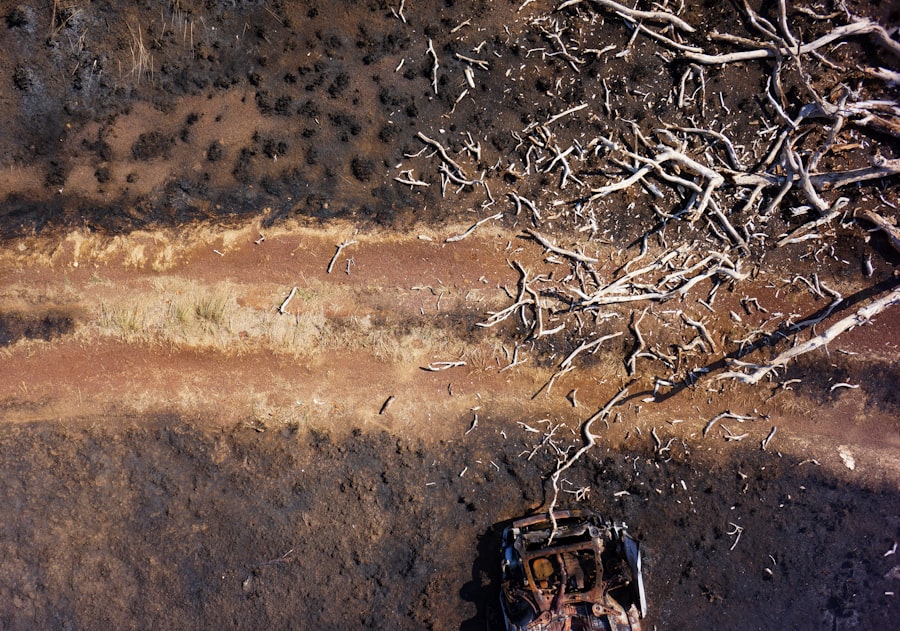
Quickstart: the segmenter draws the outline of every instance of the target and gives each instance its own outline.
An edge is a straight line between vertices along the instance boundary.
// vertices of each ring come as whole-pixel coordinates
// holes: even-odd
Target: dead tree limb
[[[825,346],[830,343],[844,332],[868,322],[877,314],[900,301],[900,287],[897,287],[881,298],[861,308],[851,315],[840,320],[821,333],[783,352],[767,363],[760,365],[740,363],[752,371],[748,373],[730,371],[719,375],[718,379],[732,378],[747,384],[756,384],[770,372],[787,364],[791,359]]]
[[[781,247],[787,244],[798,242],[804,239],[804,236],[821,226],[830,223],[841,214],[842,209],[849,203],[848,199],[842,197],[835,201],[828,213],[817,219],[806,223],[798,227],[780,239],[776,244],[777,247]]]
[[[900,174],[900,159],[891,159],[871,167],[866,167],[844,171],[810,174],[809,180],[815,190],[819,191],[835,189],[859,182],[881,179],[893,175]],[[767,173],[748,173],[728,172],[727,176],[729,181],[739,186],[789,186],[800,180],[800,174],[793,174],[784,176]]]
[[[550,537],[551,543],[557,532],[557,524],[553,513],[558,497],[558,482],[561,474],[571,466],[596,444],[596,437],[592,430],[593,422],[606,419],[614,406],[628,394],[628,386],[621,389],[606,405],[584,422],[581,429],[584,442],[583,446],[563,463],[559,465],[550,477],[553,491],[553,495],[547,510],[553,524],[553,531]]]
[[[657,23],[662,22],[670,24],[688,33],[693,33],[696,29],[672,13],[665,11],[644,11],[632,9],[626,6],[610,0],[591,0],[595,3],[621,15],[626,16],[638,21],[642,20]],[[557,7],[558,11],[581,3],[583,0],[567,0]]]
[[[855,216],[861,217],[874,224],[879,229],[884,232],[892,246],[900,254],[900,230],[888,220],[875,212],[867,209],[856,209]]]
[[[289,294],[284,300],[281,304],[278,310],[279,314],[285,314],[287,306],[297,293],[298,289],[295,285],[292,289]]]
[[[423,142],[435,149],[440,157],[447,165],[455,170],[455,175],[465,181],[466,184],[471,183],[470,179],[460,165],[453,160],[441,143],[424,135],[424,134],[418,131],[417,137]]]
[[[465,232],[445,239],[445,243],[450,243],[460,241],[471,235],[478,227],[489,221],[503,219],[503,213],[501,212],[479,220],[467,230]]]
[[[438,94],[438,75],[439,63],[437,55],[433,45],[433,41],[429,38],[428,43],[428,47],[426,52],[431,55],[433,59],[432,76],[432,84],[433,90],[436,95]]]
[[[602,336],[590,342],[584,342],[567,356],[559,365],[556,372],[538,389],[532,397],[532,399],[536,398],[542,391],[546,390],[548,394],[556,380],[576,368],[573,363],[574,359],[581,353],[595,348],[604,341],[621,336],[623,332],[618,332],[611,334]]]
[[[577,252],[556,246],[545,237],[533,230],[525,228],[524,232],[529,236],[536,241],[546,249],[550,251],[582,263],[597,263],[598,259],[581,254]]]
[[[703,340],[709,345],[710,351],[714,353],[718,351],[715,343],[707,328],[702,321],[691,319],[687,314],[680,310],[679,314],[681,318],[686,324],[695,328],[700,334]]]
[[[808,54],[833,42],[845,38],[865,34],[874,34],[878,42],[896,55],[900,56],[900,43],[895,42],[881,25],[867,19],[859,18],[849,24],[839,27],[809,43],[800,45],[795,49],[779,46],[769,46],[757,49],[712,55],[704,53],[684,52],[681,57],[696,63],[710,65],[731,63],[756,59],[774,58]],[[733,40],[738,38],[729,38]]]
[[[636,312],[632,312],[632,319],[629,328],[635,338],[635,344],[632,352],[626,360],[625,365],[629,376],[634,375],[636,368],[636,361],[639,355],[641,355],[645,344],[643,337],[638,327],[646,314],[648,309],[646,308],[641,312],[640,317],[636,317]]]

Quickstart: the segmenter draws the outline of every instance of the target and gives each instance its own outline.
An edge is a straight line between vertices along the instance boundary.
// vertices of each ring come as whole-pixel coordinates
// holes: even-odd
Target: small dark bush
[[[22,66],[18,66],[14,69],[12,78],[14,87],[20,91],[27,92],[31,90],[33,83],[31,74],[27,69]]]
[[[206,159],[210,162],[216,162],[222,159],[224,153],[223,148],[220,142],[215,141],[209,145],[206,154]]]
[[[29,19],[25,10],[20,7],[15,7],[6,17],[6,23],[8,28],[23,28],[29,24]]]
[[[370,160],[365,158],[357,157],[352,160],[351,165],[351,171],[354,177],[359,181],[364,183],[370,181],[375,171],[375,164]]]
[[[132,155],[136,160],[145,161],[163,157],[168,157],[175,140],[173,136],[164,134],[158,131],[153,131],[141,134],[132,146]]]

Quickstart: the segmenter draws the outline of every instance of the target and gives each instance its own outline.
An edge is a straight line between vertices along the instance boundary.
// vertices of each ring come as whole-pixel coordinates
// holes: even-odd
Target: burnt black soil
[[[532,434],[513,432],[506,441],[490,423],[455,441],[432,445],[383,433],[357,431],[340,440],[324,432],[287,428],[258,432],[247,426],[204,432],[193,422],[171,417],[130,419],[127,428],[64,427],[54,424],[6,426],[0,436],[1,501],[8,516],[0,526],[0,628],[9,629],[153,628],[485,629],[496,599],[499,535],[502,524],[544,501],[541,474],[553,466],[548,452],[527,460]],[[588,505],[613,518],[627,518],[631,531],[646,544],[651,612],[647,628],[792,629],[887,629],[900,613],[896,598],[883,594],[896,588],[896,579],[885,578],[898,563],[896,556],[883,556],[900,537],[896,489],[857,488],[823,473],[817,466],[758,451],[737,452],[729,465],[709,465],[696,455],[668,460],[629,450],[613,453],[601,446],[568,474],[568,489],[590,485]],[[733,525],[744,528],[737,541]]]
[[[377,0],[276,2],[80,2],[24,3],[0,1],[0,113],[0,164],[13,172],[0,191],[0,237],[13,237],[64,225],[112,232],[198,220],[228,221],[253,215],[271,223],[288,217],[345,218],[396,226],[463,215],[485,201],[481,186],[465,186],[444,199],[434,160],[408,158],[423,149],[417,131],[443,140],[454,155],[463,152],[467,137],[482,148],[460,159],[472,177],[482,177],[499,201],[508,190],[533,199],[560,183],[557,171],[521,180],[521,166],[527,159],[521,130],[571,107],[591,102],[591,113],[569,116],[554,125],[560,144],[602,135],[615,138],[633,123],[650,128],[680,119],[670,92],[685,77],[686,63],[657,55],[659,45],[639,37],[627,56],[584,52],[577,75],[559,52],[559,43],[579,41],[584,48],[629,45],[630,30],[586,4],[557,13],[537,2],[519,13],[520,0],[415,3],[400,19],[396,4]],[[769,63],[707,68],[705,90],[740,118],[728,128],[736,146],[754,145],[761,121],[776,118],[763,96]],[[755,37],[731,4],[689,3],[684,15],[705,28]],[[850,8],[892,25],[899,18],[889,7],[864,4]],[[829,25],[792,11],[793,25],[811,37]],[[414,189],[395,182],[400,162],[431,185]],[[792,101],[807,98],[791,74],[784,89]],[[639,235],[658,218],[642,211],[631,237]],[[470,88],[461,56],[480,60]],[[840,54],[861,53],[866,42],[849,41]],[[604,175],[599,164],[576,174],[582,179]],[[896,143],[881,137],[881,153],[892,158]],[[435,79],[428,43],[432,42],[441,66]],[[831,75],[825,85],[858,78]],[[619,229],[619,216],[609,216],[604,222]],[[709,45],[700,32],[691,43]],[[875,55],[869,64],[888,64]],[[769,6],[761,13],[775,21]]]
[[[72,313],[58,310],[48,310],[40,313],[10,311],[4,312],[0,310],[0,347],[8,346],[21,339],[34,339],[49,340],[55,337],[71,333],[74,329],[77,316]]]
[[[393,223],[398,212],[407,224],[415,211],[423,220],[440,213],[386,176],[405,151],[416,151],[415,130],[439,125],[451,88],[441,100],[431,92],[424,32],[446,45],[459,11],[449,3],[419,9],[407,24],[394,16],[386,2],[206,2],[187,0],[162,4],[143,0],[125,4],[105,1],[85,3],[0,3],[0,83],[0,109],[9,113],[0,134],[3,166],[30,169],[27,183],[9,183],[2,195],[2,236],[25,234],[52,226],[82,226],[113,231],[199,219],[222,220],[264,212],[268,220],[297,215],[326,218],[339,216]],[[235,121],[222,111],[226,103],[250,105],[249,116]],[[164,115],[158,123],[142,118],[137,108],[144,106]],[[122,127],[155,126],[127,139],[118,130]],[[149,185],[148,167],[164,173]],[[511,5],[499,7],[497,19],[511,10]],[[461,61],[447,63],[461,72]]]

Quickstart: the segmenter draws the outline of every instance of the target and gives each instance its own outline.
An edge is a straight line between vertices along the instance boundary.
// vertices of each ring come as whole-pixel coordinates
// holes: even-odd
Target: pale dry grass
[[[101,303],[97,324],[103,329],[116,332],[117,337],[129,342],[142,342],[149,341],[150,337],[148,322],[149,312],[137,304],[111,304]]]
[[[494,362],[493,355],[502,352],[496,343],[484,349],[474,348],[453,332],[427,322],[402,326],[393,321],[376,325],[370,315],[327,317],[325,304],[355,304],[358,297],[346,290],[315,283],[299,291],[294,313],[278,313],[275,293],[270,308],[245,305],[238,297],[247,294],[249,288],[226,282],[205,286],[175,276],[155,279],[149,291],[122,297],[111,296],[100,302],[92,320],[89,316],[84,335],[95,333],[131,344],[155,344],[177,349],[212,350],[238,354],[260,349],[297,358],[306,358],[325,352],[363,352],[385,363],[422,366],[434,361],[462,360],[482,368]]]
[[[266,311],[254,310],[243,315],[248,316],[246,331],[262,346],[276,352],[287,354],[296,358],[312,354],[317,348],[321,348],[329,327],[323,307],[315,306],[308,310],[295,314],[279,314],[276,310]]]
[[[180,231],[140,231],[110,237],[76,229],[58,240],[21,239],[17,246],[0,253],[0,265],[62,270],[60,281],[54,284],[54,295],[70,295],[70,303],[83,305],[87,315],[77,334],[83,340],[102,336],[136,344],[148,344],[180,349],[213,350],[237,354],[264,350],[299,358],[326,352],[362,352],[387,363],[425,365],[434,361],[466,361],[471,367],[482,368],[502,362],[502,346],[491,341],[473,345],[461,338],[466,333],[427,318],[418,319],[418,310],[406,314],[381,293],[344,287],[331,282],[304,279],[286,314],[276,311],[286,295],[283,286],[239,284],[222,281],[203,284],[177,275],[176,269],[198,252],[208,253],[210,249],[226,254],[255,241],[262,230],[256,221],[230,229],[202,224]],[[268,240],[283,238],[314,241],[333,234],[337,240],[348,228],[340,223],[327,231],[293,223],[265,229]],[[442,310],[499,307],[503,302],[497,291],[477,287],[462,297],[444,299]],[[139,280],[122,289],[116,285],[116,267],[137,274],[142,270],[153,273],[148,287]],[[70,287],[64,284],[66,269],[82,269],[89,266],[94,268],[87,283]],[[403,237],[386,231],[365,236],[367,243],[401,243]]]
[[[782,416],[789,417],[803,416],[809,413],[811,406],[810,401],[795,391],[789,390],[778,391],[769,399],[771,402],[775,411]]]
[[[114,337],[128,343],[160,343],[180,348],[211,349],[226,350],[233,335],[230,320],[231,315],[237,307],[231,289],[225,284],[208,287],[185,281],[167,283],[163,280],[157,280],[154,284],[156,291],[121,297],[112,297],[101,301],[95,321],[96,329],[100,334]]]
[[[131,68],[128,74],[134,79],[136,84],[140,84],[143,78],[146,76],[152,79],[154,72],[154,60],[152,55],[144,43],[142,26],[138,24],[136,29],[131,26],[131,24],[127,24],[128,29],[131,37],[130,47],[131,59]]]

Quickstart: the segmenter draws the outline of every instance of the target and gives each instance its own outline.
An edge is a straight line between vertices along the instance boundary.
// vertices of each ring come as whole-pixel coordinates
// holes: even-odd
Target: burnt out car
[[[504,530],[502,541],[502,578],[500,599],[506,631],[639,631],[646,609],[639,543],[628,535],[625,524],[613,524],[586,510],[554,511],[555,526],[549,514],[540,514],[516,520]]]

